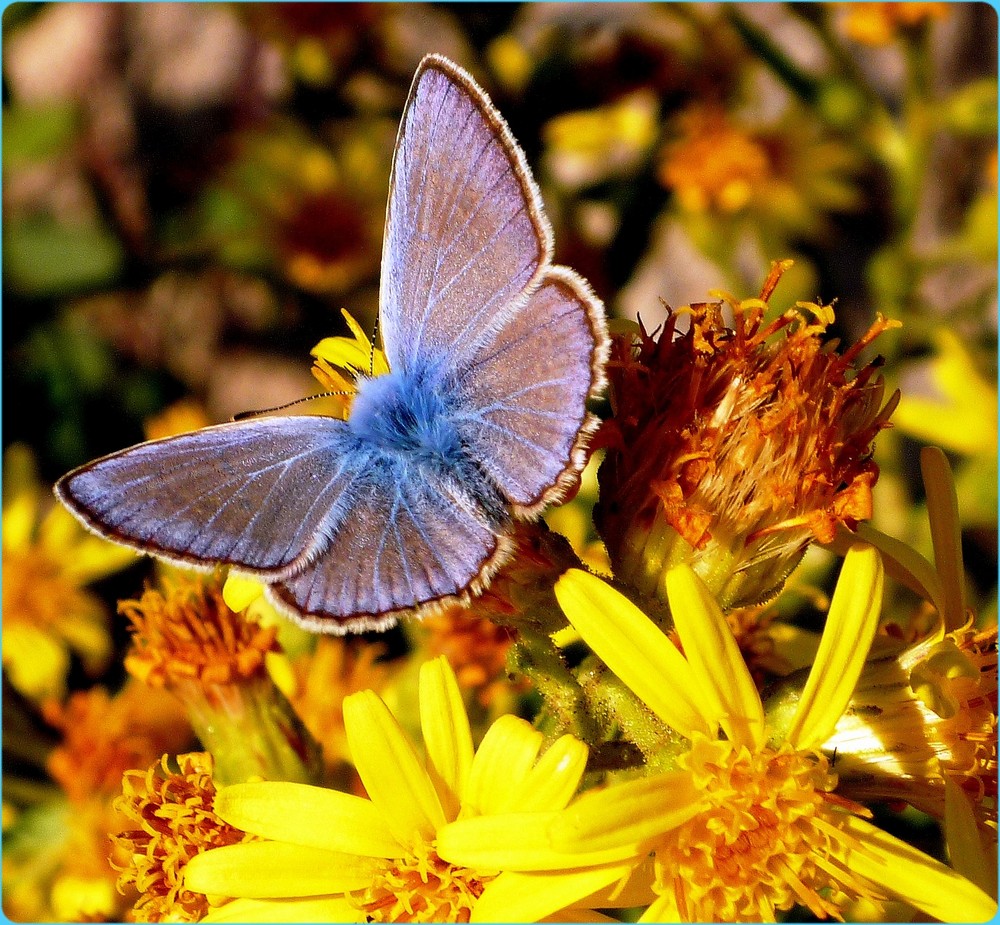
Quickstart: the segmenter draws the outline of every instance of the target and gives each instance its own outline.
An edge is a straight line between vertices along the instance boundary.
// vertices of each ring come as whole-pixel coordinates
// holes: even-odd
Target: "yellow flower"
[[[822,135],[810,113],[791,106],[772,126],[747,128],[719,105],[696,103],[676,116],[674,137],[664,148],[660,157],[659,180],[672,191],[691,232],[698,237],[720,233],[719,221],[750,216],[765,234],[770,229],[789,235],[814,237],[826,229],[826,212],[853,210],[861,199],[852,177],[858,168],[857,156],[843,143]],[[704,217],[714,219],[706,225]]]
[[[894,425],[918,440],[939,445],[948,450],[965,455],[996,459],[998,442],[997,423],[998,398],[995,380],[983,377],[967,347],[956,333],[945,327],[936,327],[931,335],[934,351],[930,358],[904,365],[902,372],[904,391],[893,419]]]
[[[223,782],[235,782],[257,776],[309,781],[318,775],[318,748],[267,671],[266,656],[278,650],[275,626],[265,627],[252,618],[235,613],[225,602],[219,576],[180,570],[162,581],[162,590],[149,588],[138,600],[121,601],[118,610],[130,620],[133,637],[133,648],[124,660],[128,671],[147,685],[168,688],[183,701],[200,740],[212,753],[217,765],[216,778]]]
[[[175,402],[145,421],[144,427],[146,440],[154,440],[190,432],[209,426],[213,423],[202,404],[193,398],[186,398]]]
[[[860,43],[877,46],[889,44],[903,29],[911,29],[931,20],[945,18],[949,13],[949,4],[945,2],[890,2],[879,0],[879,2],[854,2],[839,4],[843,13],[843,29],[849,37]]]
[[[682,208],[694,212],[716,211],[723,213],[733,213],[745,207],[751,199],[755,190],[772,172],[767,150],[748,133],[729,121],[722,109],[703,107],[699,105],[678,116],[679,137],[664,148],[659,178],[667,188],[674,190]]]
[[[370,799],[321,788],[277,782],[246,783],[222,789],[215,800],[215,812],[233,826],[261,837],[259,842],[207,851],[187,863],[185,887],[204,893],[239,897],[208,916],[205,921],[493,921],[542,916],[567,907],[624,875],[621,866],[552,874],[508,874],[498,867],[465,866],[449,862],[438,849],[438,837],[454,819],[484,818],[516,808],[546,815],[565,806],[576,791],[587,759],[587,747],[569,735],[558,739],[540,756],[543,736],[517,717],[506,715],[491,726],[475,754],[468,720],[453,672],[442,658],[423,664],[420,676],[420,714],[427,762],[421,758],[383,702],[371,690],[354,694],[344,700],[344,721],[354,760]]]
[[[55,503],[38,481],[29,451],[21,445],[7,450],[4,460],[4,500],[2,527],[2,635],[3,665],[7,678],[22,694],[36,700],[63,695],[72,652],[80,657],[87,672],[96,674],[106,663],[111,650],[106,609],[85,586],[136,561],[134,552],[88,534],[63,507]]]
[[[117,855],[108,856],[108,833],[118,830],[124,822],[113,807],[125,769],[148,764],[164,751],[183,747],[190,741],[191,731],[176,700],[162,692],[150,691],[131,681],[112,698],[102,686],[74,693],[63,705],[51,700],[44,707],[45,718],[61,732],[61,739],[46,757],[45,769],[62,791],[61,796],[30,778],[17,776],[20,761],[4,775],[4,794],[24,809],[4,832],[4,911],[16,921],[121,921],[129,904],[115,890]],[[16,753],[20,760],[38,748],[21,730]]]
[[[931,632],[903,649],[870,662],[862,674],[849,708],[823,749],[836,753],[844,792],[865,799],[902,799],[939,818],[945,817],[949,783],[970,802],[970,810],[980,829],[995,827],[997,776],[997,629],[995,624],[976,631],[966,607],[958,503],[949,463],[940,449],[929,447],[922,450],[921,461],[935,560],[933,565],[907,545],[864,524],[857,532],[881,552],[892,573],[923,597],[932,612]]]
[[[634,169],[640,163],[655,140],[657,133],[657,102],[653,93],[647,90],[633,93],[611,104],[591,110],[565,113],[550,120],[545,127],[546,161],[549,170],[558,183],[571,189],[600,182]]]
[[[359,324],[345,309],[341,311],[353,337],[334,336],[322,339],[311,351],[315,361],[312,372],[317,379],[328,391],[344,390],[349,393],[354,393],[353,383],[359,374],[363,376],[381,376],[389,372],[388,362],[383,351],[375,347]],[[350,378],[345,377],[337,368],[347,372]],[[345,407],[349,409],[349,402],[345,402]]]
[[[664,599],[663,577],[672,565],[686,561],[707,581],[726,609],[758,603],[774,596],[813,538],[830,543],[839,523],[852,525],[871,516],[871,491],[879,471],[871,459],[873,439],[886,424],[895,399],[883,405],[883,384],[873,364],[855,371],[857,353],[894,323],[879,318],[857,344],[840,355],[831,349],[824,334],[834,319],[830,306],[801,305],[766,323],[767,300],[789,262],[774,264],[759,299],[729,300],[734,315],[732,327],[726,326],[721,303],[703,303],[672,314],[658,337],[625,335],[614,338],[609,369],[614,415],[603,427],[598,439],[608,450],[599,472],[601,498],[594,515],[618,578],[643,592]],[[686,333],[676,333],[682,316],[691,322]]]
[[[840,904],[859,897],[874,901],[892,893],[927,913],[951,920],[983,920],[995,913],[997,903],[957,873],[870,824],[866,809],[835,794],[836,775],[818,750],[848,703],[878,621],[883,572],[877,552],[868,547],[848,553],[817,659],[794,708],[768,716],[718,605],[691,569],[681,565],[667,574],[667,591],[684,651],[683,655],[637,607],[598,578],[575,570],[562,577],[555,590],[568,617],[587,643],[662,721],[691,742],[673,769],[587,792],[563,811],[533,818],[520,814],[514,838],[499,839],[484,849],[475,819],[448,846],[452,858],[518,869],[543,846],[562,855],[643,863],[652,854],[656,897],[639,921],[773,921],[777,913],[804,904],[815,917],[841,916]]]
[[[380,689],[385,685],[389,671],[388,665],[378,661],[386,654],[383,645],[368,643],[358,637],[321,636],[315,639],[315,648],[290,662],[281,664],[288,683],[282,686],[296,712],[313,737],[321,746],[327,770],[336,770],[351,759],[343,722],[342,703],[347,695],[366,689]],[[275,674],[276,666],[272,662],[271,671]]]
[[[136,921],[198,922],[210,911],[210,904],[205,896],[184,886],[182,879],[185,866],[201,850],[248,841],[253,837],[223,822],[212,809],[216,793],[211,756],[202,752],[177,756],[178,772],[170,770],[166,756],[147,770],[129,770],[122,778],[122,793],[115,806],[135,828],[119,832],[113,838],[114,845],[125,860],[119,867],[118,890],[134,888],[139,894],[134,906]]]

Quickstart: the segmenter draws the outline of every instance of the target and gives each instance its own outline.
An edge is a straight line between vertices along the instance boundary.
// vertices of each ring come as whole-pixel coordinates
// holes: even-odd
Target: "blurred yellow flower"
[[[545,127],[543,136],[546,146],[546,167],[557,182],[570,189],[598,183],[636,168],[655,142],[658,131],[658,108],[655,96],[650,91],[639,91],[608,105],[591,110],[566,113],[551,119]]]
[[[678,137],[663,149],[659,178],[666,187],[674,191],[682,208],[694,212],[716,211],[723,213],[732,213],[746,207],[758,186],[773,173],[767,151],[750,133],[731,122],[720,108],[695,106],[677,117]]]
[[[947,326],[936,326],[930,335],[933,351],[928,358],[905,364],[900,371],[902,394],[893,419],[894,425],[905,433],[923,442],[939,446],[955,453],[996,457],[998,441],[997,421],[998,401],[996,382],[981,374],[967,348],[958,335]]]
[[[495,867],[451,863],[438,845],[454,819],[484,818],[513,809],[546,814],[564,807],[577,789],[587,758],[586,745],[565,735],[540,754],[544,736],[515,716],[504,716],[491,726],[477,751],[473,749],[471,732],[455,676],[443,658],[423,664],[420,675],[420,709],[426,764],[383,703],[371,690],[351,695],[344,702],[344,720],[353,758],[370,799],[330,790],[281,782],[246,783],[222,789],[215,800],[215,812],[230,824],[260,837],[263,841],[205,851],[187,863],[184,885],[203,894],[239,897],[209,914],[204,921],[337,921],[356,922],[533,920],[567,907],[627,873],[620,865],[536,876],[510,875]],[[533,869],[546,870],[544,856]]]
[[[844,30],[848,36],[858,42],[868,45],[887,45],[904,29],[913,28],[931,20],[944,18],[949,15],[949,4],[945,2],[887,2],[880,0],[877,2],[852,2],[839,4]]]
[[[198,430],[213,423],[201,403],[192,398],[185,398],[171,404],[145,422],[145,434],[148,441]]]
[[[125,769],[147,764],[165,750],[175,750],[190,744],[191,730],[179,706],[171,696],[130,682],[113,697],[102,686],[74,693],[63,705],[51,700],[44,709],[45,717],[60,733],[60,740],[46,758],[45,769],[61,790],[54,795],[8,769],[5,778],[4,794],[24,807],[4,833],[4,912],[17,921],[120,921],[134,897],[124,899],[115,889],[116,867],[126,859],[108,848],[108,833],[118,831],[124,822],[112,805]],[[22,738],[17,752],[28,754],[33,746]]]
[[[4,501],[2,519],[2,632],[3,666],[10,683],[28,698],[60,697],[64,693],[71,652],[79,657],[88,673],[94,674],[105,665],[111,651],[107,612],[100,599],[86,589],[87,584],[116,572],[137,560],[134,552],[89,534],[38,482],[28,449],[15,445],[4,454]]]
[[[860,195],[852,177],[859,166],[857,155],[841,141],[825,136],[810,115],[792,106],[773,125],[748,127],[717,104],[696,103],[673,118],[672,135],[659,153],[659,181],[674,193],[681,212],[695,219],[710,218],[718,220],[748,216],[760,224],[762,232],[779,231],[787,238],[791,234],[814,236],[822,233],[827,225],[825,213],[853,210],[860,202]],[[713,223],[691,225],[710,235]]]

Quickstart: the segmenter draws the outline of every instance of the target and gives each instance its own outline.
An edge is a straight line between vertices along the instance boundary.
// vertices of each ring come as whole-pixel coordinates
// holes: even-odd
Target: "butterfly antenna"
[[[300,398],[284,404],[266,409],[254,410],[240,412],[234,415],[231,420],[234,422],[251,418],[262,416],[289,408],[302,403],[319,399],[338,396],[347,396],[356,394],[352,391],[330,391]]]

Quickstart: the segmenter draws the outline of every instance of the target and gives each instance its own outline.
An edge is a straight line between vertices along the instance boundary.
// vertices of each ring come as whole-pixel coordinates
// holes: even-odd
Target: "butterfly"
[[[511,531],[517,520],[531,520],[577,485],[596,420],[587,404],[603,390],[607,342],[602,303],[574,270],[552,264],[552,233],[523,153],[489,98],[466,71],[443,56],[431,54],[420,62],[404,109],[393,158],[382,255],[379,324],[390,373],[375,377],[359,375],[348,419],[305,414],[244,419],[130,447],[79,467],[56,482],[56,495],[86,526],[107,538],[175,563],[210,568],[222,563],[261,582],[274,605],[311,630],[338,634],[390,627],[402,614],[420,615],[451,601],[469,602],[512,554]]]

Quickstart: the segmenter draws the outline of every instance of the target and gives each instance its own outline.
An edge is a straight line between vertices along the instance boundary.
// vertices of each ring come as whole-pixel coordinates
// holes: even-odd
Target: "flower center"
[[[365,891],[353,895],[353,900],[370,922],[468,922],[473,908],[488,882],[496,876],[447,863],[438,856],[433,844],[422,843],[411,855],[388,862]]]
[[[830,875],[828,859],[835,833],[829,794],[837,782],[823,757],[797,753],[788,744],[755,752],[734,748],[732,743],[700,739],[685,758],[694,781],[703,794],[705,810],[675,830],[656,847],[657,891],[672,892],[684,921],[773,921],[777,910],[785,910],[800,902],[821,919],[837,911],[817,893],[824,887],[841,885]]]

